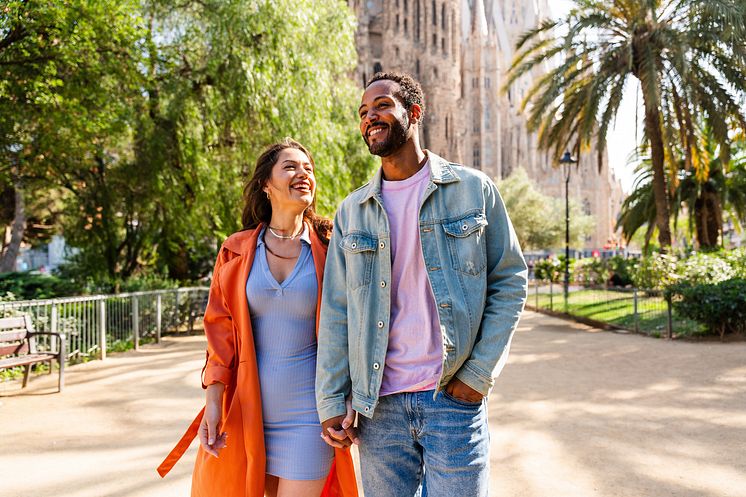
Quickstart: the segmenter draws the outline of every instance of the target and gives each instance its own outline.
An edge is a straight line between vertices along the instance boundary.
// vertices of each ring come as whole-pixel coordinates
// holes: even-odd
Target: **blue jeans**
[[[412,497],[420,495],[430,497],[487,497],[489,484],[489,436],[486,400],[475,404],[455,399],[443,391],[433,400],[433,390],[428,391],[396,394],[381,397],[372,419],[358,416],[362,483],[366,497]]]

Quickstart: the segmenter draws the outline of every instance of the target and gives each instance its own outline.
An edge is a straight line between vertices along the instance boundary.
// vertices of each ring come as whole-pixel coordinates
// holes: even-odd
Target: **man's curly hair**
[[[409,112],[414,104],[419,105],[422,111],[419,119],[421,122],[425,112],[425,107],[424,94],[420,84],[410,75],[406,73],[392,72],[378,72],[371,77],[365,86],[366,88],[376,81],[389,80],[398,83],[400,88],[395,95]]]

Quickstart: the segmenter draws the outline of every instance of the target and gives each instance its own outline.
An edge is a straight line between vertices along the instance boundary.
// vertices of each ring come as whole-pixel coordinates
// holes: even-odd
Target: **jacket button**
[[[351,244],[351,248],[354,249],[357,247],[357,243],[352,242],[354,243]]]
[[[379,248],[381,249],[385,248],[385,244],[382,240],[379,244]]]
[[[380,368],[380,364],[376,362],[376,363],[373,364],[373,369],[375,370],[379,370]]]
[[[462,224],[462,230],[465,231],[468,229],[468,225],[464,224],[463,226]]]
[[[381,288],[385,288],[386,287],[386,283],[385,281],[381,281],[380,284]]]
[[[365,407],[364,410],[366,412],[370,411],[369,410],[369,407]]]
[[[384,326],[384,325],[383,321],[379,321],[377,324],[378,328],[383,328]]]

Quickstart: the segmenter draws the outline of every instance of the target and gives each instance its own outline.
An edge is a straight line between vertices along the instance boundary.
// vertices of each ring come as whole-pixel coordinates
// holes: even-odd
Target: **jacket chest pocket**
[[[488,223],[483,213],[475,212],[466,215],[456,220],[445,222],[443,226],[445,232],[453,268],[460,272],[471,275],[480,275],[486,266],[485,229]]]
[[[346,280],[348,288],[353,290],[370,284],[375,255],[377,247],[377,239],[370,235],[363,233],[350,233],[343,237],[340,242],[340,246],[344,252],[346,264]]]

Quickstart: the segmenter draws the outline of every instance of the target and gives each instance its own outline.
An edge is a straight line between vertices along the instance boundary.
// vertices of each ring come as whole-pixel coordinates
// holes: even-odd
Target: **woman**
[[[315,214],[315,165],[309,152],[300,144],[289,138],[267,148],[257,160],[254,173],[244,189],[243,230],[225,240],[217,258],[204,323],[208,343],[206,364],[203,370],[203,385],[206,389],[206,405],[177,446],[158,469],[162,476],[166,474],[199,431],[200,444],[192,482],[192,496],[307,497],[358,496],[349,451],[329,447],[320,436],[321,429],[315,407],[314,383],[316,355],[316,330],[326,249],[331,222]]]

